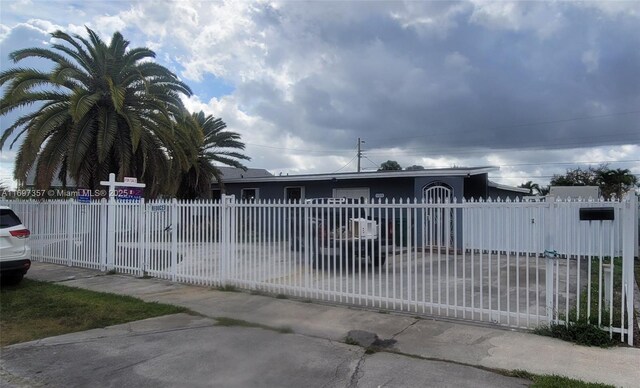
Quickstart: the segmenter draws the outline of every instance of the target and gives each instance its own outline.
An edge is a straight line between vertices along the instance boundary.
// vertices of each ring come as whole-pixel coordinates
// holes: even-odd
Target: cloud
[[[476,23],[489,29],[519,31],[533,31],[540,39],[547,39],[564,27],[565,22],[562,10],[563,5],[556,3],[528,2],[501,2],[482,0],[472,1],[474,5],[474,9],[469,19],[471,23]]]
[[[582,61],[588,73],[592,73],[598,70],[599,64],[599,53],[593,50],[587,50],[582,55]]]
[[[252,166],[287,172],[353,171],[356,138],[366,139],[367,165],[371,168],[388,159],[396,159],[403,165],[417,164],[434,166],[502,164],[505,182],[517,184],[517,179],[538,176],[543,181],[568,167],[559,163],[612,160],[632,160],[640,142],[640,78],[636,75],[640,64],[640,21],[637,3],[613,2],[335,2],[330,7],[318,2],[215,2],[187,0],[178,2],[117,2],[111,7],[96,2],[62,3],[60,12],[49,6],[37,18],[31,10],[12,10],[3,20],[0,37],[3,53],[47,37],[42,34],[53,26],[92,26],[108,37],[118,28],[134,46],[148,45],[158,53],[158,61],[173,70],[198,90],[221,90],[220,94],[204,92],[185,101],[188,107],[222,117],[231,129],[242,134]],[[62,10],[72,6],[82,17],[71,20]],[[618,165],[640,173],[640,166],[633,162],[622,162]],[[216,88],[215,82],[233,87]]]

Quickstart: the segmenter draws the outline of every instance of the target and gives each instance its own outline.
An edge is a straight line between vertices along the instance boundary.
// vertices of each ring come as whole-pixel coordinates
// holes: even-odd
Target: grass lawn
[[[503,374],[513,377],[518,377],[530,380],[532,383],[531,388],[614,388],[614,386],[600,383],[591,383],[565,377],[554,375],[539,375],[520,370],[513,371],[504,373]]]
[[[19,285],[3,287],[0,291],[0,346],[8,345],[63,334],[97,328],[175,313],[188,312],[186,308],[156,303],[150,303],[131,297],[91,291],[44,282],[25,279]]]

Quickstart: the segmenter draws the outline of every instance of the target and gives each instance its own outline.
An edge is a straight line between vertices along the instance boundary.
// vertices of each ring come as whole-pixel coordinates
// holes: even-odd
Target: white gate
[[[453,246],[455,209],[451,208],[442,208],[426,207],[423,212],[424,227],[423,230],[423,239],[428,245],[448,248]],[[447,184],[440,182],[434,182],[425,187],[423,191],[423,198],[425,203],[430,204],[443,204],[453,202],[453,189]]]

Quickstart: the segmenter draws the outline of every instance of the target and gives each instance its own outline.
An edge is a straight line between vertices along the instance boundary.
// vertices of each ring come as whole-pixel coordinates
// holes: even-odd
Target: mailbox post
[[[604,221],[615,221],[615,211],[613,207],[587,207],[585,208],[580,208],[579,213],[580,221],[586,221],[591,222],[596,221],[601,223]],[[603,300],[606,306],[612,303],[613,293],[613,270],[614,262],[612,256],[610,264],[602,264],[602,279],[599,279],[599,283],[603,286],[603,295],[598,295],[599,300],[598,303],[599,307]],[[602,256],[600,259],[600,263],[602,263]]]

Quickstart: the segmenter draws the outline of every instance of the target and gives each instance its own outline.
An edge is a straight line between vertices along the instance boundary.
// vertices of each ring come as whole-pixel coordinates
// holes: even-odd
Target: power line
[[[608,142],[605,144],[594,144],[588,141],[576,142],[572,140],[568,142],[561,142],[555,141],[553,145],[540,145],[523,146],[516,148],[503,149],[477,148],[466,149],[462,146],[453,146],[446,148],[407,147],[397,150],[388,150],[370,151],[369,154],[384,155],[395,154],[401,152],[405,156],[415,156],[422,155],[426,153],[435,153],[437,155],[493,153],[516,152],[522,150],[553,150],[567,148],[601,147],[627,145],[639,143],[640,139],[636,131],[627,133],[633,136],[628,139],[621,139],[618,135],[618,139],[614,142]],[[287,147],[281,147],[252,143],[244,143],[247,145],[264,148],[305,153],[331,154],[352,152],[352,149],[343,149],[337,148],[329,150],[291,148]],[[611,139],[611,134],[606,135],[588,136],[582,136],[581,139]],[[417,151],[412,153],[407,153],[407,151]]]
[[[487,154],[524,151],[545,150],[554,150],[570,148],[582,148],[597,147],[618,146],[634,144],[640,142],[640,138],[635,143],[631,143],[627,140],[620,140],[606,144],[602,144],[596,145],[589,142],[575,143],[577,142],[559,143],[556,142],[552,145],[540,145],[526,146],[517,148],[501,149],[494,150],[494,149],[481,148],[461,149],[461,147],[432,149],[426,148],[404,148],[400,151],[372,151],[371,154],[379,155],[394,154],[401,152],[403,156],[420,156],[430,153],[439,156],[443,156],[461,154],[475,154],[482,153]],[[420,151],[422,152],[405,152],[408,150]]]
[[[319,153],[331,154],[339,152],[348,152],[346,151],[352,152],[352,149],[340,149],[324,150],[320,150],[302,149],[296,148],[278,147],[260,144],[250,143],[244,143],[247,145],[264,148],[274,149],[279,150],[296,151],[308,153],[310,152]]]
[[[381,167],[380,166],[380,164],[377,164],[374,162],[369,158],[365,155],[364,157],[370,162],[377,168]]]
[[[508,176],[499,176],[493,178],[506,179],[526,179],[547,178],[553,178],[557,175],[533,175],[529,176],[514,176],[516,177]],[[630,173],[630,175],[632,175],[640,177],[640,173]]]
[[[357,156],[356,154],[350,161],[339,169],[333,172],[334,173],[336,173],[340,171],[349,165]]]
[[[498,165],[501,167],[512,167],[525,166],[548,165],[561,165],[584,164],[596,164],[619,163],[629,163],[640,162],[640,159],[633,159],[631,160],[619,160],[597,161],[587,161],[565,162],[548,162],[530,163],[526,163],[510,164]]]
[[[533,122],[500,126],[490,127],[479,129],[465,129],[461,131],[447,131],[446,135],[457,134],[461,134],[474,132],[481,132],[502,129],[519,128],[540,125],[544,125],[576,121],[596,119],[600,118],[622,116],[640,113],[640,110],[633,110],[631,111],[621,112],[599,115],[575,117],[570,118],[551,120]],[[259,147],[283,150],[287,150],[305,152],[315,152],[326,153],[343,152],[350,151],[347,149],[319,150],[309,150],[281,147],[277,147],[252,143],[245,143],[245,144]],[[425,134],[427,135],[422,135],[403,137],[398,137],[378,139],[377,142],[386,142],[392,140],[410,139],[437,136],[434,134]],[[595,138],[600,138],[602,137],[609,138],[611,134],[595,136]],[[628,134],[633,134],[637,135],[637,132],[628,132]]]
[[[609,117],[622,116],[640,113],[640,110],[634,110],[630,111],[622,112],[601,115],[585,116],[561,119],[542,121],[533,122],[518,124],[514,124],[502,126],[489,127],[480,129],[467,129],[460,131],[448,131],[449,135],[452,132],[459,134],[470,132],[478,132],[504,129],[528,127],[532,126],[553,124],[576,121],[595,119]],[[419,136],[399,137],[388,138],[377,140],[383,142],[391,140],[408,139],[427,137],[431,137],[434,135],[417,135]]]

